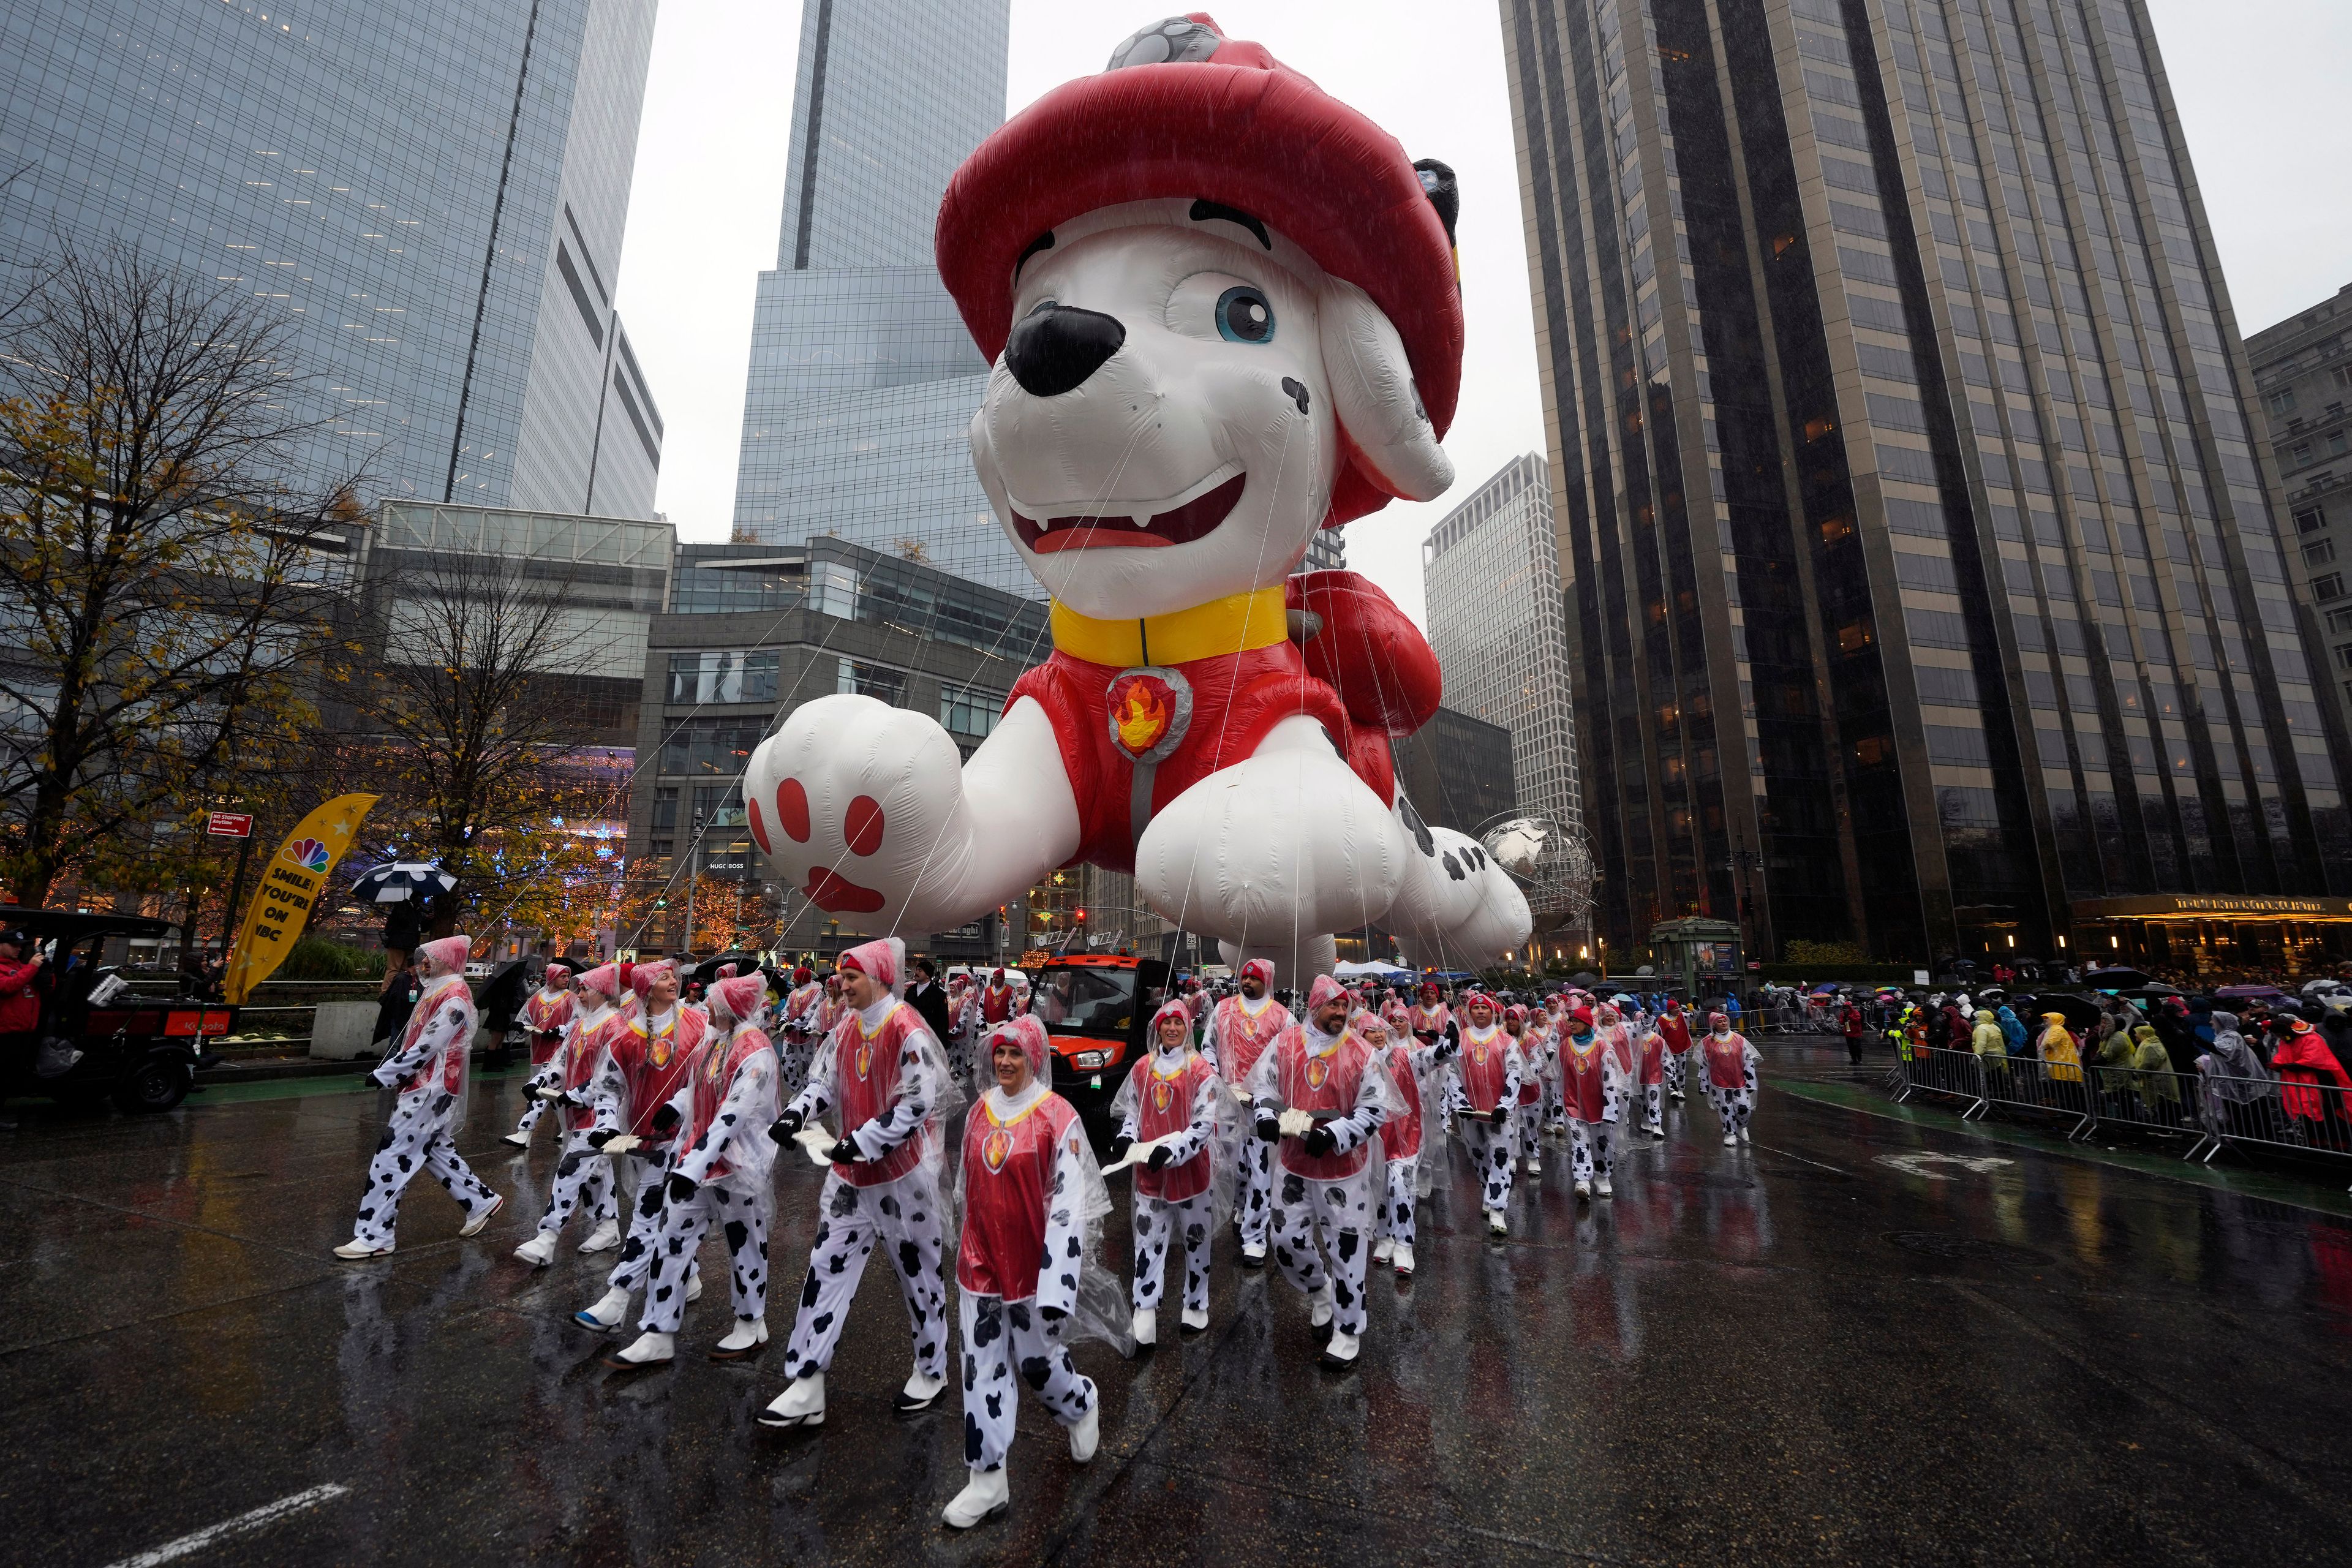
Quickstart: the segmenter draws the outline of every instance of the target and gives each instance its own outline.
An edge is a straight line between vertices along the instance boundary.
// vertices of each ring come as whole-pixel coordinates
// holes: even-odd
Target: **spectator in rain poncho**
[[[2217,1135],[2226,1132],[2254,1136],[2269,1136],[2276,1127],[2278,1088],[2241,1031],[2236,1015],[2217,1010],[2210,1015],[2214,1035],[2210,1047],[2194,1064],[2201,1079],[2200,1116],[2208,1131]]]
[[[2037,1043],[2037,1053],[2045,1066],[2049,1079],[2054,1082],[2081,1083],[2084,1076],[2076,1040],[2067,1028],[2063,1014],[2053,1012],[2043,1015],[2044,1028]]]
[[[2092,1033],[2096,1045],[2093,1079],[2103,1094],[2125,1094],[2132,1087],[2135,1049],[2127,1017],[2115,1012],[2103,1012]]]
[[[2131,1064],[2136,1070],[2135,1085],[2145,1108],[2158,1120],[2169,1121],[2178,1119],[2180,1098],[2179,1085],[2173,1074],[2171,1057],[2153,1025],[2142,1024],[2133,1030],[2134,1053]]]
[[[2006,1037],[1993,1013],[1980,1008],[1975,1015],[1975,1025],[1972,1034],[1972,1047],[1982,1068],[2006,1072],[2008,1046]]]
[[[2028,1036],[2024,1026],[2010,1005],[2004,1002],[1996,1011],[1996,1019],[2004,1037],[2007,1054],[2012,1057],[2021,1057],[2029,1054]]]

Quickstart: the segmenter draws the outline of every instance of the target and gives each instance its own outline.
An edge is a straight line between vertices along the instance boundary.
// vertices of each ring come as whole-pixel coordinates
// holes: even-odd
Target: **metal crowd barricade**
[[[2182,1159],[2208,1163],[2226,1147],[2243,1146],[2352,1158],[2352,1091],[2335,1085],[2283,1081],[2272,1075],[2254,1081],[2085,1063],[2073,1068],[2032,1057],[1979,1057],[1973,1052],[1898,1043],[1897,1059],[1885,1082],[1897,1103],[1922,1093],[1967,1101],[1963,1121],[1988,1115],[1994,1108],[2039,1113],[2072,1122],[2066,1137],[2084,1141],[2105,1130],[2123,1129],[2192,1140]]]

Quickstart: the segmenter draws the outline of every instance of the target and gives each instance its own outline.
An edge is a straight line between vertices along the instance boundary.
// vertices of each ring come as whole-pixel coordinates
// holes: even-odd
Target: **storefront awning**
[[[2352,921],[2352,899],[2326,897],[2159,894],[2074,900],[2070,908],[2076,921],[2109,920],[2250,920],[2312,921]]]

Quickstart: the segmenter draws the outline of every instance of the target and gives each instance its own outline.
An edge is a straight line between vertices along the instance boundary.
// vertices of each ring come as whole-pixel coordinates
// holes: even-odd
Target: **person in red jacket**
[[[1685,1100],[1685,1082],[1687,1056],[1694,1044],[1687,1016],[1678,998],[1668,997],[1655,1026],[1664,1045],[1664,1084],[1667,1092],[1676,1103]]]
[[[965,1126],[960,1185],[963,1220],[957,1253],[968,1483],[942,1513],[950,1528],[967,1529],[1010,1508],[1005,1465],[1015,1427],[1020,1384],[1025,1382],[1068,1433],[1071,1458],[1081,1466],[1092,1460],[1099,1442],[1100,1394],[1094,1382],[1078,1372],[1063,1338],[1075,1314],[1084,1325],[1082,1279],[1094,1264],[1100,1226],[1111,1203],[1075,1108],[1045,1086],[1046,1029],[1035,1016],[1021,1016],[993,1030],[988,1044],[993,1083],[975,1106]]]
[[[1150,1025],[1150,1053],[1133,1068],[1112,1105],[1119,1128],[1109,1147],[1115,1163],[1137,1142],[1158,1143],[1132,1182],[1133,1284],[1133,1333],[1139,1346],[1155,1344],[1157,1314],[1171,1243],[1180,1247],[1185,1280],[1181,1329],[1195,1334],[1207,1329],[1214,1203],[1213,1153],[1223,1092],[1217,1071],[1191,1044],[1191,1010],[1180,997],[1163,1003]]]
[[[0,1037],[37,1032],[39,1026],[42,1002],[40,984],[45,959],[22,931],[11,931],[0,935]]]
[[[2281,1085],[2281,1102],[2292,1128],[2325,1142],[2344,1148],[2352,1131],[2352,1080],[2318,1031],[2305,1019],[2282,1007],[2274,1019],[2271,1070]]]

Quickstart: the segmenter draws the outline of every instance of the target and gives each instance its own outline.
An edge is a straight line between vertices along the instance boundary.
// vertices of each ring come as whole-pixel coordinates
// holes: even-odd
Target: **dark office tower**
[[[380,0],[338,5],[212,0],[28,0],[0,8],[0,268],[37,269],[63,238],[87,250],[112,242],[284,311],[302,393],[326,425],[305,458],[320,474],[364,468],[372,498],[650,518],[661,424],[613,306],[656,0]]]
[[[1763,956],[1797,939],[1856,941],[1885,957],[2120,956],[2179,963],[2270,945],[2292,962],[2346,930],[2352,843],[2283,567],[2273,492],[2249,443],[2250,374],[2142,0],[1502,0],[1545,388],[1589,826],[1602,877],[1599,921],[1611,939],[1643,939],[1652,921],[1693,912],[1740,920]]]

